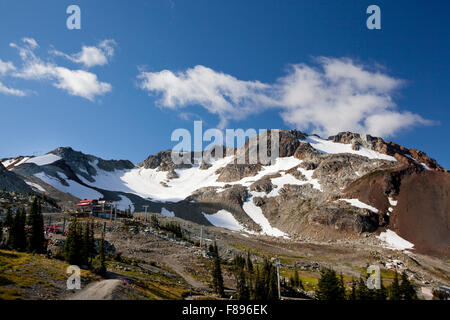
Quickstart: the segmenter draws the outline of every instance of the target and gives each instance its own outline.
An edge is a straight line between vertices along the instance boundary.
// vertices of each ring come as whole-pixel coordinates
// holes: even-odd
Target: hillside
[[[408,249],[449,258],[450,233],[449,228],[449,172],[423,152],[367,135],[345,132],[324,139],[294,130],[281,130],[280,135],[279,156],[274,163],[268,165],[259,161],[255,164],[237,164],[236,159],[239,150],[227,149],[224,157],[198,159],[198,155],[191,154],[192,164],[174,165],[168,150],[152,155],[136,166],[126,160],[106,160],[65,147],[56,149],[43,156],[3,159],[4,173],[32,188],[34,192],[45,192],[59,201],[61,207],[72,207],[79,198],[103,198],[118,202],[121,210],[143,211],[143,205],[149,205],[149,211],[177,217],[206,225],[222,227],[251,236],[262,235],[298,240],[304,239],[321,241],[351,239],[361,239],[363,235],[370,235],[382,246],[400,250]],[[266,134],[253,139],[270,139],[270,131]],[[242,148],[247,152],[251,147],[248,141]]]

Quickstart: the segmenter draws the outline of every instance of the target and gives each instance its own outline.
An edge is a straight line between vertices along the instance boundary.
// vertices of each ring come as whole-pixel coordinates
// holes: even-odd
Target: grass
[[[55,259],[49,259],[42,255],[40,255],[14,251],[0,250],[0,299],[7,300],[11,300],[20,299],[27,290],[31,288],[45,289],[54,288],[57,281],[64,282],[67,278],[66,270],[68,266],[66,263]],[[82,279],[93,280],[97,277],[85,270],[81,270]]]
[[[123,275],[124,275],[133,280],[135,289],[139,291],[146,299],[155,300],[163,300],[172,299],[181,300],[186,292],[187,283],[179,276],[170,277],[162,273],[149,271],[140,267],[129,258],[126,258],[125,262],[111,261],[107,261],[107,268]],[[123,269],[127,267],[127,271]],[[139,297],[135,297],[134,298],[139,299]]]

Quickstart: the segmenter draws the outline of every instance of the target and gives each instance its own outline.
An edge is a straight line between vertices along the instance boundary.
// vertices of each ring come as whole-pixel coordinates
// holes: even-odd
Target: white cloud
[[[43,61],[35,55],[33,50],[39,46],[34,39],[25,38],[21,40],[25,43],[22,47],[11,42],[10,46],[18,49],[23,62],[22,68],[13,73],[13,76],[24,79],[31,80],[47,80],[52,82],[55,87],[67,91],[70,95],[79,96],[87,99],[93,101],[95,97],[111,91],[111,84],[99,81],[96,74],[82,70],[73,70]]]
[[[36,41],[36,40],[32,38],[28,38],[24,37],[26,38],[22,38],[22,41],[27,44],[30,48],[34,49],[38,47],[39,47],[39,46]]]
[[[232,76],[217,72],[209,68],[202,66],[197,66],[184,72],[174,73],[168,70],[157,72],[143,72],[138,76],[141,80],[140,87],[150,92],[162,92],[162,97],[159,102],[161,106],[173,109],[190,105],[201,105],[210,112],[219,116],[221,120],[220,126],[223,127],[229,119],[236,119],[252,113],[254,106],[258,104],[266,104],[267,96],[261,93],[269,88],[269,86],[257,81],[241,81]]]
[[[12,62],[6,62],[0,59],[0,75],[4,75],[11,71],[14,71],[15,69],[15,67]]]
[[[2,93],[8,95],[21,96],[25,96],[26,94],[24,91],[16,89],[6,87],[1,81],[0,84],[0,93]]]
[[[290,66],[287,75],[278,79],[274,84],[265,84],[258,81],[244,81],[223,73],[201,66],[175,73],[168,70],[157,72],[141,72],[138,77],[141,88],[151,93],[160,94],[159,105],[166,108],[176,109],[192,105],[199,105],[220,118],[220,127],[224,126],[228,120],[245,118],[252,114],[260,113],[269,108],[278,108],[284,122],[299,129],[325,135],[329,135],[348,130],[382,136],[391,136],[400,130],[416,125],[424,125],[432,123],[416,114],[398,111],[392,95],[404,82],[379,71],[370,71],[348,59],[322,58],[315,59],[316,65],[299,64]]]
[[[64,53],[56,50],[50,52],[55,55],[62,56],[73,62],[81,64],[85,67],[88,68],[95,66],[102,66],[108,64],[109,59],[113,57],[116,44],[115,40],[105,40],[100,42],[98,46],[82,46],[82,50],[80,52],[70,55]]]

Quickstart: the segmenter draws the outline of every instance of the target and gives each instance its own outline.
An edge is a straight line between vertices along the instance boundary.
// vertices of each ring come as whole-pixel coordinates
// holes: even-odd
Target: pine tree
[[[338,278],[335,271],[331,269],[325,269],[321,271],[321,277],[318,283],[318,289],[316,295],[319,300],[344,300],[345,298],[342,293],[342,289]]]
[[[250,251],[247,251],[247,263],[246,261],[247,266],[247,270],[251,275],[253,272],[253,265],[250,254]]]
[[[100,268],[98,269],[98,273],[102,275],[106,272],[106,261],[104,243],[104,234],[102,231],[101,241],[100,239],[99,248],[99,252]]]
[[[369,300],[370,294],[365,282],[363,278],[361,276],[357,284],[356,291],[356,299],[359,300]]]
[[[95,229],[94,231],[95,226],[94,221],[91,221],[90,223],[89,236],[89,259],[90,257],[89,266],[92,262],[92,258],[95,256],[96,253],[95,242]]]
[[[221,264],[217,245],[214,241],[213,250],[213,256],[214,262],[213,260],[212,279],[212,285],[214,292],[218,294],[221,297],[225,296],[224,295],[224,289],[223,278],[221,268]]]
[[[3,223],[4,222],[0,221],[0,246],[3,242]]]
[[[409,280],[405,271],[403,271],[401,277],[400,291],[401,295],[404,300],[413,300],[417,299],[417,295],[415,290],[413,286]]]
[[[262,270],[259,269],[261,268],[256,268],[255,288],[254,291],[253,299],[256,300],[265,300],[266,298],[264,287],[264,278],[262,274]]]
[[[297,289],[300,285],[300,281],[298,272],[297,268],[295,268],[294,275],[294,285]]]
[[[31,234],[29,240],[29,246],[28,250],[31,252],[41,253],[45,252],[45,246],[44,225],[43,216],[41,212],[41,207],[36,196],[34,198],[30,208],[27,224],[31,227]]]
[[[267,300],[274,300],[278,299],[278,289],[277,278],[275,268],[271,265],[270,264],[270,269],[268,269],[268,281],[267,296]]]
[[[393,282],[390,287],[389,292],[389,300],[401,300],[402,298],[398,277],[398,273],[396,271],[395,274]]]
[[[387,291],[384,285],[383,284],[382,279],[380,279],[380,289],[377,289],[375,292],[374,299],[377,300],[386,300],[387,298]]]
[[[82,255],[81,251],[82,245],[82,230],[80,225],[76,219],[70,224],[68,235],[67,235],[64,248],[65,260],[72,265],[82,265],[83,263]]]
[[[26,214],[25,209],[19,208],[16,213],[13,220],[13,226],[11,229],[10,237],[10,242],[11,248],[15,249],[19,251],[25,251],[26,247],[26,233],[25,229],[26,219]]]
[[[81,259],[83,263],[83,265],[89,265],[90,249],[90,226],[89,222],[86,222],[84,226],[83,233],[83,237],[81,249]]]
[[[341,299],[339,300],[345,300],[346,294],[346,290],[344,280],[342,273],[341,272],[339,279],[339,287]]]
[[[5,218],[4,225],[6,228],[11,229],[13,226],[13,217],[12,213],[11,208],[8,208]]]
[[[352,284],[351,291],[349,295],[349,300],[355,300],[357,299],[356,290],[356,282],[352,277]]]
[[[244,269],[241,269],[238,274],[237,283],[237,295],[239,300],[241,300],[245,301],[250,299],[250,294],[249,289],[246,282],[245,272]]]

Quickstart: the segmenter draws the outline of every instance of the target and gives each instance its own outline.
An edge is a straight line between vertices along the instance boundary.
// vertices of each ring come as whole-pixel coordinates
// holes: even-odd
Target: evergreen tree
[[[237,295],[239,300],[243,300],[245,301],[250,299],[250,294],[249,289],[246,282],[245,272],[244,269],[242,269],[238,272],[237,283]]]
[[[264,280],[261,270],[260,272],[260,268],[256,268],[255,288],[254,290],[253,299],[256,300],[263,300],[267,299],[264,297],[266,296],[264,291]]]
[[[370,293],[363,278],[361,276],[357,284],[356,291],[356,299],[359,300],[369,300],[370,296]]]
[[[397,271],[395,274],[393,282],[390,287],[389,292],[389,300],[401,300],[402,298],[402,296],[399,283]]]
[[[377,300],[386,300],[387,298],[387,291],[383,283],[381,278],[380,285],[380,289],[377,289],[375,292],[374,299]]]
[[[3,242],[3,223],[4,222],[0,221],[0,246]]]
[[[344,280],[342,273],[341,272],[339,279],[339,283],[340,295],[342,298],[342,300],[345,300],[346,294],[346,290]]]
[[[268,281],[267,296],[267,300],[274,300],[278,299],[278,289],[277,278],[275,268],[271,265],[269,270],[268,271]]]
[[[319,300],[344,300],[345,298],[342,293],[342,289],[338,278],[335,271],[331,269],[325,269],[321,271],[321,277],[318,283],[318,290],[316,294]]]
[[[356,290],[356,282],[352,277],[352,284],[351,291],[349,296],[349,300],[355,300],[357,299]]]
[[[81,264],[85,265],[89,265],[90,251],[90,226],[89,222],[86,222],[84,226],[83,232],[83,236],[81,250],[81,259],[83,263]]]
[[[65,259],[69,264],[74,265],[83,265],[82,252],[82,230],[80,225],[76,219],[70,224],[70,225],[67,237],[66,238],[64,249]]]
[[[31,234],[29,240],[29,245],[28,250],[31,252],[41,253],[45,252],[45,245],[44,226],[44,222],[40,204],[38,201],[37,197],[34,197],[33,201],[30,208],[27,224],[31,227]]]
[[[405,271],[403,271],[401,277],[400,291],[401,295],[404,300],[413,300],[417,299],[417,295],[415,290],[413,286],[409,280]]]
[[[224,289],[223,278],[222,274],[221,267],[220,257],[219,257],[217,244],[214,241],[213,250],[213,256],[214,262],[213,260],[212,279],[212,285],[214,292],[218,294],[221,297],[225,296],[224,295]]]
[[[90,260],[89,265],[91,264],[92,260],[96,253],[95,242],[95,226],[94,221],[91,221],[90,223],[89,236],[89,256]]]
[[[104,243],[104,234],[102,231],[101,241],[100,239],[99,246],[99,252],[100,268],[98,269],[98,273],[102,275],[106,272],[106,261]]]
[[[250,254],[250,251],[247,251],[247,263],[246,261],[247,266],[247,270],[251,275],[253,272],[253,265]]]
[[[11,228],[10,239],[10,247],[19,251],[25,251],[26,247],[26,233],[25,229],[26,219],[26,214],[25,209],[19,208],[16,213],[13,220],[13,227]]]
[[[5,217],[4,226],[10,230],[13,226],[13,217],[12,213],[11,208],[8,208],[7,212]]]
[[[295,268],[294,275],[294,285],[295,287],[299,287],[300,285],[300,280],[297,268]]]

